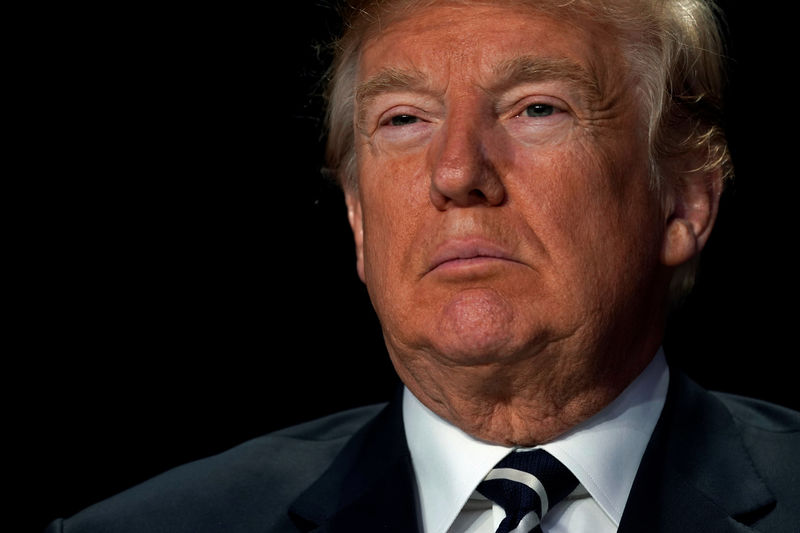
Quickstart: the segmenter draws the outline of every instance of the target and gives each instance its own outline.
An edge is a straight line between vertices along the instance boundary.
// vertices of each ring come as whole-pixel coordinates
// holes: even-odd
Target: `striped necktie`
[[[547,452],[541,449],[524,451],[513,451],[497,464],[478,486],[477,491],[502,507],[506,512],[506,516],[499,525],[496,533],[542,533],[540,522],[547,511],[574,490],[578,483],[574,475],[561,463]]]

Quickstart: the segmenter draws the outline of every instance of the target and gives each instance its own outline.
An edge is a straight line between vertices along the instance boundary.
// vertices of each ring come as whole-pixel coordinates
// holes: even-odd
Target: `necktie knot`
[[[541,449],[524,451],[512,451],[493,468],[477,488],[478,492],[501,506],[507,512],[496,533],[541,533],[540,523],[545,513],[575,489],[578,483],[574,475],[561,463],[547,452]]]

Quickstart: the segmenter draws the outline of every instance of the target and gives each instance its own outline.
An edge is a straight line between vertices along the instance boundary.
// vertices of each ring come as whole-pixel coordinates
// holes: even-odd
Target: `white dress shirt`
[[[669,375],[663,351],[659,350],[651,363],[613,402],[594,416],[553,441],[541,446],[568,467],[579,481],[578,488],[563,501],[548,512],[542,524],[542,530],[549,533],[616,532],[639,464],[665,402]],[[403,414],[406,434],[417,484],[420,520],[424,533],[493,533],[505,514],[502,508],[475,492],[476,487],[497,462],[510,452],[512,448],[486,443],[470,436],[432,412],[406,389],[403,398]]]

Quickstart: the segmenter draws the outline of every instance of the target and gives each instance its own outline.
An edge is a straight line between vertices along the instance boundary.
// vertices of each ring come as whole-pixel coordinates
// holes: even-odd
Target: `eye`
[[[404,114],[400,114],[391,117],[386,123],[387,125],[394,126],[405,126],[411,124],[417,123],[419,120],[419,118],[413,115]]]
[[[557,112],[556,108],[552,105],[540,103],[535,103],[537,104],[532,104],[526,107],[522,114],[528,117],[536,118],[539,117],[546,117],[552,115]]]
[[[370,135],[375,141],[380,143],[386,149],[398,150],[411,148],[427,140],[432,130],[431,113],[417,106],[403,103],[400,105],[390,106],[378,117],[376,126],[372,131]]]

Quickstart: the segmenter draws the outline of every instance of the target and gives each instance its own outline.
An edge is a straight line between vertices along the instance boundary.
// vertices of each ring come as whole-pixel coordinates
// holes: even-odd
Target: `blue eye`
[[[419,120],[417,116],[402,114],[391,117],[389,121],[389,125],[394,126],[403,126],[415,123]]]
[[[555,109],[552,105],[544,104],[534,104],[527,106],[524,112],[525,116],[532,117],[544,117],[552,115],[555,111]]]

